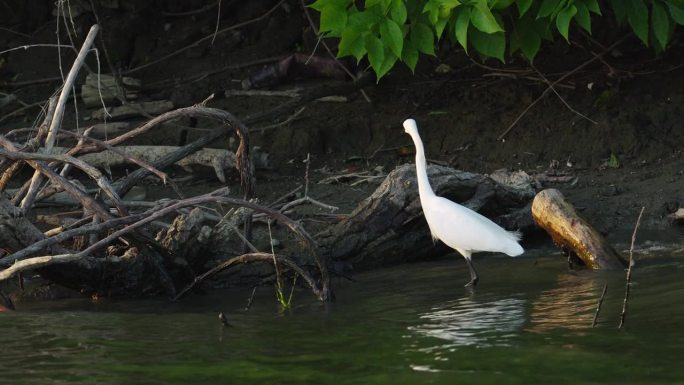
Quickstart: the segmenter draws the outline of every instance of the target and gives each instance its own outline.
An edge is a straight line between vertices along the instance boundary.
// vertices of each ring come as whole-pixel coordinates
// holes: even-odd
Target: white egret
[[[475,286],[479,279],[471,261],[472,253],[485,251],[492,252],[501,252],[511,256],[517,256],[525,252],[518,242],[521,236],[519,232],[507,231],[477,212],[442,197],[435,195],[428,180],[426,159],[423,145],[415,120],[407,119],[403,124],[406,133],[410,135],[414,142],[416,149],[416,167],[419,195],[424,214],[434,240],[438,239],[457,251],[465,258],[470,272],[471,279],[465,286]]]

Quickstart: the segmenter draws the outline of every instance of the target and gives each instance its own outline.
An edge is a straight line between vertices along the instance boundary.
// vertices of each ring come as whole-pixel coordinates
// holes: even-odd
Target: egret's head
[[[418,131],[416,123],[414,119],[408,119],[403,122],[403,126],[405,130],[405,134],[406,133],[410,135],[413,135],[418,133]]]

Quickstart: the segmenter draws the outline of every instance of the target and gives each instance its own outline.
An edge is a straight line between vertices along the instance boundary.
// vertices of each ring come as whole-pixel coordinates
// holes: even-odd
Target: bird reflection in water
[[[525,301],[517,298],[509,298],[483,302],[474,300],[470,298],[462,298],[455,301],[450,301],[441,306],[435,308],[419,316],[423,323],[407,328],[411,332],[422,336],[433,337],[439,339],[438,344],[426,349],[449,349],[461,346],[475,346],[479,347],[501,345],[508,345],[507,341],[518,334],[525,322]]]

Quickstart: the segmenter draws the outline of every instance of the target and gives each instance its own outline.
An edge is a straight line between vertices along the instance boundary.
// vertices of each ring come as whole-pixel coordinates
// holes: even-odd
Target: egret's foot
[[[476,277],[472,279],[469,282],[464,285],[464,287],[469,288],[474,288],[477,284],[479,280],[480,279]]]

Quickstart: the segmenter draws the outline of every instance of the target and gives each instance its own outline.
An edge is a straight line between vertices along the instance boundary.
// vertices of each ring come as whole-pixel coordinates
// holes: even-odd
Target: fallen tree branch
[[[315,241],[300,225],[286,216],[276,211],[246,200],[221,195],[227,193],[228,189],[224,188],[207,194],[174,202],[160,209],[149,210],[142,219],[112,233],[78,253],[36,257],[20,260],[13,255],[5,257],[0,261],[16,261],[14,265],[0,272],[0,281],[11,277],[19,272],[58,263],[71,262],[84,258],[109,245],[115,240],[137,229],[146,224],[156,220],[183,207],[192,206],[211,202],[229,204],[245,207],[263,213],[285,225],[299,237],[314,258],[321,275],[321,286],[319,290],[321,300],[331,300],[331,291],[327,264],[319,255]],[[22,251],[22,257],[31,253]]]
[[[275,254],[259,252],[253,252],[230,258],[226,261],[218,265],[197,277],[192,283],[180,291],[173,300],[175,301],[181,298],[189,291],[205,280],[215,275],[236,265],[252,262],[265,262],[275,264],[274,259],[286,265],[304,278],[310,288],[320,300],[326,300],[326,293],[322,292],[316,283],[315,279],[305,270],[290,259],[284,256]]]
[[[142,213],[120,218],[115,218],[104,222],[87,225],[64,231],[56,235],[35,242],[23,249],[7,256],[0,258],[0,266],[9,266],[11,263],[25,259],[40,252],[47,250],[50,246],[64,242],[77,236],[100,232],[116,227],[130,224],[139,221],[157,210],[157,208]]]
[[[622,257],[590,223],[577,212],[572,204],[566,200],[562,193],[555,189],[545,189],[537,194],[533,201],[531,209],[534,221],[551,236],[552,240],[564,252],[570,256],[579,258],[588,268],[596,270],[603,269],[622,269],[627,263]]]
[[[168,179],[167,174],[155,168],[149,163],[138,157],[130,155],[120,149],[105,142],[97,139],[76,133],[64,131],[64,133],[79,139],[79,144],[67,153],[73,156],[72,152],[77,154],[85,141],[91,142],[97,146],[104,150],[108,150],[118,155],[132,163],[146,169],[157,176],[165,185]]]
[[[99,29],[99,25],[95,24],[91,28],[72,66],[62,87],[62,91],[56,105],[54,116],[52,117],[45,142],[46,151],[49,153],[54,145],[61,125],[65,106],[68,99],[77,75],[85,61],[85,58],[93,43]],[[39,187],[43,180],[42,173],[36,170],[32,178],[29,189],[21,204],[22,209],[27,210],[31,207],[38,192]]]
[[[116,193],[106,177],[96,168],[77,158],[67,155],[54,154],[56,155],[37,153],[25,153],[0,149],[0,156],[4,156],[16,160],[32,160],[57,161],[74,165],[92,178],[111,200],[120,213],[125,214],[126,210],[119,197]],[[0,134],[0,145],[5,145],[7,142]]]
[[[27,160],[26,162],[32,167],[46,176],[54,183],[60,186],[77,200],[80,201],[83,206],[98,214],[101,218],[106,219],[111,218],[111,214],[95,200],[89,196],[82,190],[50,168],[47,164],[42,161],[36,160]],[[3,141],[2,145],[12,151],[18,151],[10,141]],[[127,211],[122,205],[119,205],[119,210],[122,215],[126,215]],[[113,196],[119,196],[115,192]],[[0,137],[0,141],[4,138]]]

